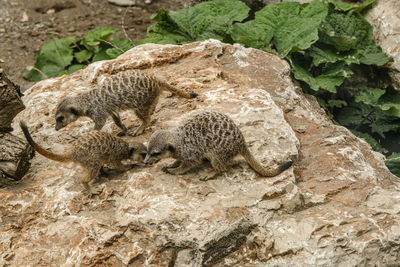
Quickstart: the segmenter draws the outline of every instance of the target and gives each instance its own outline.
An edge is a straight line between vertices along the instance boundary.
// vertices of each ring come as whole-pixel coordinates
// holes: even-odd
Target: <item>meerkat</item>
[[[163,158],[172,157],[176,161],[170,165],[163,167],[163,171],[172,174],[180,175],[185,173],[200,163],[205,159],[209,160],[214,170],[201,180],[206,180],[214,178],[236,163],[233,159],[240,153],[253,169],[262,176],[269,177],[277,175],[292,165],[292,160],[284,163],[275,169],[269,169],[265,168],[253,157],[246,144],[243,134],[230,117],[224,114],[216,112],[207,111],[196,115],[184,122],[179,126],[170,130],[159,130],[154,132],[151,136],[148,143],[148,151],[144,163],[153,163]]]
[[[187,99],[198,97],[197,93],[188,93],[178,89],[159,79],[140,70],[127,70],[110,76],[106,78],[101,86],[96,86],[87,92],[74,96],[67,96],[60,101],[57,107],[55,115],[56,120],[56,124],[55,128],[57,131],[78,119],[80,116],[86,116],[92,119],[95,123],[94,130],[101,130],[110,115],[117,126],[123,130],[118,135],[124,135],[128,132],[126,126],[122,123],[118,112],[132,108],[136,115],[142,122],[133,134],[133,136],[142,134],[144,130],[150,122],[151,116],[154,111],[160,95],[164,89]]]
[[[122,164],[121,160],[128,159],[138,162],[143,162],[146,155],[147,149],[142,143],[136,142],[132,142],[128,143],[121,138],[102,131],[93,131],[77,139],[71,147],[63,154],[57,154],[45,149],[34,141],[25,123],[21,120],[20,126],[28,142],[32,147],[36,151],[40,154],[49,159],[61,162],[73,162],[81,165],[84,169],[84,175],[81,177],[80,182],[85,189],[92,195],[100,193],[101,189],[94,188],[90,185],[99,174],[101,167],[105,164],[109,164],[118,171],[122,172],[127,170],[132,166],[129,166]]]

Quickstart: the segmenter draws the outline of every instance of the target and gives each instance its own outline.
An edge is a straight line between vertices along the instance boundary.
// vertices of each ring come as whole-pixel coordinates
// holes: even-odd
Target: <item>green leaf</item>
[[[55,77],[62,71],[72,62],[73,58],[73,50],[70,45],[76,40],[75,36],[71,36],[66,38],[61,39],[55,38],[44,44],[37,58],[36,62],[34,66],[42,72],[49,77]],[[44,78],[41,73],[33,69],[25,75],[26,78],[31,79],[38,81]]]
[[[400,91],[394,90],[391,86],[386,89],[375,89],[362,92],[356,96],[355,101],[357,102],[361,102],[379,109],[394,117],[400,117]]]
[[[112,58],[115,58],[132,48],[134,45],[132,41],[120,38],[116,38],[110,41],[111,45],[112,43],[113,48],[109,48],[106,50],[106,54]]]
[[[353,50],[348,52],[340,52],[336,50],[333,46],[325,44],[318,42],[313,44],[310,48],[306,50],[306,55],[312,57],[314,66],[318,66],[324,63],[334,63],[340,61],[344,62],[346,65],[355,64],[360,64],[357,53]]]
[[[99,52],[95,54],[92,60],[93,60],[93,62],[104,60],[108,60],[113,58],[109,56],[106,51],[107,51],[108,47],[107,49],[103,49],[99,50]]]
[[[93,52],[88,50],[82,50],[78,52],[73,53],[75,54],[74,55],[77,61],[80,63],[87,61],[93,56]]]
[[[370,135],[366,133],[360,132],[355,130],[351,130],[352,133],[356,136],[363,139],[365,141],[370,145],[373,150],[382,153],[387,153],[388,151],[388,150],[384,148]]]
[[[342,100],[338,100],[334,99],[336,100],[328,100],[328,101],[327,105],[332,108],[340,108],[344,107],[348,105],[346,101]]]
[[[100,44],[100,43],[108,39],[112,34],[116,33],[116,30],[114,30],[108,27],[103,27],[105,28],[98,28],[91,31],[81,40],[80,44],[85,46],[88,50],[93,50],[95,46],[101,45]]]
[[[74,65],[70,65],[67,70],[67,74],[70,74],[78,70],[83,69],[85,65],[81,64],[72,64]]]
[[[366,0],[363,4],[357,5],[348,4],[348,3],[339,2],[332,0],[328,0],[328,3],[330,3],[334,5],[337,8],[341,9],[341,10],[346,12],[349,11],[353,11],[360,12],[365,8],[377,1],[375,0]]]
[[[364,91],[355,97],[355,101],[358,103],[359,102],[361,102],[365,104],[373,106],[377,106],[378,105],[378,101],[381,96],[385,94],[386,90],[382,89],[374,89],[372,90]]]
[[[330,10],[329,14],[322,23],[319,29],[320,33],[320,41],[327,44],[332,45],[339,51],[348,51],[352,49],[356,49],[362,47],[372,39],[372,27],[359,13],[355,12],[344,13],[336,10]]]
[[[297,53],[291,56],[289,61],[292,67],[292,71],[296,79],[301,80],[309,84],[310,88],[317,91],[321,88],[333,93],[336,93],[336,86],[341,85],[346,77],[350,77],[353,73],[343,62],[329,63],[322,69],[322,74],[315,77],[308,71],[309,68],[302,58],[301,54]]]
[[[307,49],[318,40],[318,29],[320,24],[328,13],[328,7],[318,0],[314,0],[303,8],[298,2],[287,2],[268,5],[261,10],[255,13],[254,23],[249,22],[243,25],[240,25],[233,29],[233,39],[237,41],[241,40],[240,34],[246,36],[251,40],[257,40],[255,47],[259,46],[263,46],[267,47],[271,39],[271,33],[273,36],[273,42],[281,57],[285,57],[291,52]],[[253,31],[248,29],[254,25]],[[248,35],[243,34],[247,29]]]
[[[389,114],[396,117],[400,117],[400,92],[396,90],[392,87],[388,87],[385,94],[380,97],[378,103],[377,107]]]
[[[379,46],[377,46],[371,39],[370,43],[359,49],[359,52],[361,56],[360,61],[363,64],[370,65],[374,65],[381,66],[385,64],[390,61],[394,61],[390,57],[385,54]]]
[[[400,153],[392,153],[387,159],[385,162],[385,164],[392,173],[398,177],[400,177]]]
[[[235,23],[230,31],[231,38],[236,42],[245,45],[245,46],[260,49],[268,48],[273,36],[273,30],[270,28],[253,20],[243,23]]]
[[[396,117],[392,116],[381,110],[369,105],[367,105],[361,102],[357,103],[352,102],[349,106],[339,109],[336,115],[336,119],[340,124],[350,128],[355,129],[368,128],[372,133],[376,133],[385,139],[385,133],[393,131],[395,132],[400,130],[400,119]]]
[[[244,3],[238,0],[216,0],[208,2],[204,2],[189,8],[184,8],[177,12],[173,12],[169,13],[163,9],[151,18],[159,22],[149,27],[147,33],[148,37],[138,43],[143,43],[152,42],[164,44],[168,43],[177,44],[212,38],[223,40],[229,29],[232,25],[234,21],[241,21],[247,17],[249,9]]]

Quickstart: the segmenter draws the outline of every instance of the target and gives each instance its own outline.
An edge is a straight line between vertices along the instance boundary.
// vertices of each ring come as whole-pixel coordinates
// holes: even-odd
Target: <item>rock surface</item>
[[[390,75],[394,83],[393,85],[398,89],[400,89],[400,19],[399,15],[400,9],[400,1],[396,0],[377,0],[377,3],[373,7],[369,9],[365,16],[365,17],[372,25],[374,29],[373,33],[374,39],[378,45],[380,45],[385,53],[392,57],[394,61],[391,67],[391,71]]]
[[[278,176],[270,178],[261,178],[244,162],[215,179],[204,182],[199,179],[209,166],[204,166],[185,175],[174,176],[163,173],[161,169],[169,160],[164,160],[151,167],[134,169],[118,176],[100,178],[97,183],[103,187],[103,193],[90,199],[77,182],[81,170],[72,165],[53,162],[38,155],[32,161],[31,170],[23,180],[15,186],[0,189],[0,264],[18,266],[29,263],[33,266],[247,266],[383,265],[396,264],[400,261],[400,181],[385,168],[382,155],[372,151],[368,144],[355,137],[345,128],[332,124],[313,98],[302,94],[301,89],[290,79],[290,69],[287,63],[276,56],[252,49],[210,40],[181,46],[148,44],[136,47],[114,60],[95,63],[71,75],[42,81],[27,91],[23,100],[27,107],[16,119],[14,129],[19,119],[25,119],[35,139],[45,147],[61,153],[73,139],[92,129],[93,123],[85,117],[57,132],[53,129],[55,105],[62,97],[87,90],[90,83],[101,83],[105,76],[128,69],[137,68],[156,75],[181,89],[195,92],[200,95],[198,99],[187,100],[164,93],[153,116],[152,126],[141,136],[127,139],[146,141],[155,129],[173,127],[185,118],[202,110],[216,110],[229,114],[242,130],[250,149],[263,164],[272,165],[290,158],[296,160],[295,165]],[[135,127],[140,124],[131,111],[125,111],[121,116],[127,126]],[[118,128],[109,120],[103,130],[117,134]]]

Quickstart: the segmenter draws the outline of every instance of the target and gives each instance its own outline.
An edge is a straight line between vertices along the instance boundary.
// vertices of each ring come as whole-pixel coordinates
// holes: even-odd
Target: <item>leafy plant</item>
[[[238,0],[215,0],[213,1],[200,3],[192,7],[183,9],[177,12],[169,13],[165,9],[161,9],[158,13],[152,16],[157,23],[149,27],[147,31],[148,38],[139,41],[140,44],[145,43],[174,44],[179,44],[212,38],[226,41],[227,31],[234,21],[241,21],[247,17],[249,9],[244,3]]]
[[[115,34],[117,31],[105,26],[104,28],[98,28],[89,32],[83,39],[76,41],[76,37],[72,36],[61,39],[55,38],[43,45],[35,63],[34,68],[25,74],[24,77],[35,81],[39,81],[45,78],[58,76],[71,73],[83,68],[88,64],[95,61],[111,59],[116,57],[133,47],[132,41],[120,38],[116,38],[108,41],[111,35]]]

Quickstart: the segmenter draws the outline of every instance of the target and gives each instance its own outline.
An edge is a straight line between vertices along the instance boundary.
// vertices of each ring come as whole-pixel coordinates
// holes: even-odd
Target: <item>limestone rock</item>
[[[382,47],[383,51],[395,60],[391,66],[391,71],[390,75],[394,83],[393,85],[398,89],[400,89],[400,28],[400,19],[399,15],[400,9],[400,2],[396,0],[377,0],[377,3],[366,13],[365,17],[372,25],[374,29],[373,34],[376,43]]]
[[[176,126],[183,119],[202,110],[217,110],[230,115],[242,131],[251,151],[264,165],[272,165],[290,158],[295,160],[295,165],[278,176],[270,178],[259,177],[244,161],[216,179],[204,182],[199,179],[209,166],[205,165],[185,175],[174,176],[163,173],[161,169],[169,160],[161,161],[153,166],[134,169],[118,176],[100,178],[97,183],[104,188],[100,195],[89,199],[78,183],[79,168],[47,160],[39,155],[33,159],[30,171],[17,187],[0,188],[0,262],[4,265],[21,266],[28,262],[33,266],[144,266],[235,266],[395,265],[400,260],[400,242],[399,207],[400,181],[385,168],[383,155],[372,151],[369,145],[354,136],[345,128],[332,124],[313,97],[303,95],[300,88],[291,80],[289,65],[278,57],[261,51],[236,45],[228,45],[212,39],[180,46],[149,44],[135,47],[114,60],[97,62],[71,75],[42,81],[27,91],[23,100],[27,107],[19,116],[27,121],[34,138],[45,147],[61,153],[70,141],[93,128],[93,122],[84,117],[56,133],[54,127],[55,106],[62,97],[87,90],[91,83],[101,83],[107,75],[132,68],[140,69],[156,75],[181,89],[198,93],[200,98],[188,100],[166,94],[161,97],[150,128],[141,136],[132,139],[146,141],[154,130]],[[130,110],[120,115],[126,125],[135,127],[140,124]],[[103,130],[117,134],[117,128],[110,119]],[[13,134],[21,134],[15,124]]]

